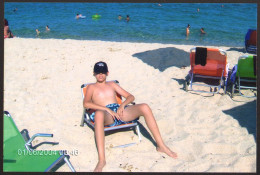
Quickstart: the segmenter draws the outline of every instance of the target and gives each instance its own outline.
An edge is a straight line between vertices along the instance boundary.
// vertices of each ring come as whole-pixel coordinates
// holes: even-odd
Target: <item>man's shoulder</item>
[[[110,85],[112,84],[116,84],[115,81],[107,81],[106,83]]]
[[[91,89],[95,88],[95,83],[91,84],[89,84],[87,85],[87,89]]]
[[[114,81],[110,81],[106,82],[106,84],[113,87],[119,85]]]

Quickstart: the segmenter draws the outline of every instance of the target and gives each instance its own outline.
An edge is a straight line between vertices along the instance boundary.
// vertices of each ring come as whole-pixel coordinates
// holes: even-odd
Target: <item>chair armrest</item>
[[[28,150],[30,150],[31,144],[33,140],[37,137],[53,137],[53,134],[38,133],[36,134],[35,134],[27,141],[25,145]]]

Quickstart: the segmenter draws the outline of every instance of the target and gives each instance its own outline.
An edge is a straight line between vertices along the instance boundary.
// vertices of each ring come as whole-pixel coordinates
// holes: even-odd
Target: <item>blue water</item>
[[[202,45],[216,45],[238,47],[243,47],[245,35],[249,28],[257,29],[257,4],[251,4],[239,3],[227,4],[215,3],[163,3],[159,7],[157,3],[12,3],[4,3],[5,17],[9,22],[10,28],[16,37],[27,38],[48,38],[67,39],[90,40],[116,41],[137,42],[164,43]],[[186,25],[190,23],[190,34],[188,38],[186,36]],[[77,13],[87,17],[84,19],[74,19]],[[102,17],[96,20],[92,19],[92,15],[98,13]],[[203,27],[207,34],[202,36],[199,29]],[[126,15],[130,15],[130,22],[125,22]],[[48,32],[44,31],[47,24],[51,30]],[[39,29],[41,33],[37,37],[35,29]],[[118,21],[118,14],[122,15],[123,19]],[[19,9],[14,12],[15,8]]]

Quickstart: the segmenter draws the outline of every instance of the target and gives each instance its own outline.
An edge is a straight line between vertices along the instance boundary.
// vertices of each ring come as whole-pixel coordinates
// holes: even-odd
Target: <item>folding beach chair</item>
[[[251,97],[256,97],[256,92],[257,88],[256,81],[256,56],[250,55],[242,55],[244,56],[240,56],[238,60],[238,64],[233,67],[233,71],[231,75],[231,81],[232,85],[231,94],[232,99],[234,96],[235,90],[238,89],[239,93],[241,96],[250,98]],[[241,89],[249,89],[254,92],[254,95],[248,96],[250,95],[244,95],[241,91]]]
[[[197,92],[208,93],[214,94],[219,92],[222,86],[224,87],[224,93],[226,93],[227,80],[228,76],[228,70],[227,55],[225,51],[220,49],[211,48],[207,48],[195,47],[197,48],[192,48],[190,51],[190,59],[191,69],[187,77],[184,85],[184,89],[187,91],[189,90]],[[211,89],[208,91],[204,89],[200,90],[196,89],[193,89],[194,86],[201,86],[208,87]]]
[[[56,168],[58,164],[65,162],[74,173],[76,171],[71,164],[68,158],[69,158],[65,151],[39,150],[32,149],[31,144],[34,138],[39,137],[37,136],[44,137],[53,137],[53,134],[35,134],[30,140],[26,142],[21,134],[18,129],[9,112],[4,111],[4,126],[3,149],[3,171],[6,172],[47,172],[52,171]]]
[[[257,47],[257,31],[252,29],[248,29],[248,31],[245,37],[245,46],[246,52],[251,53],[257,54],[256,53]]]
[[[139,119],[139,118],[136,120],[130,121],[131,122],[126,122],[123,124],[109,127],[105,126],[104,129],[105,132],[108,131],[120,129],[125,128],[135,128],[137,129],[138,139],[139,137],[139,142],[141,142],[141,137],[139,125],[137,120]],[[83,106],[83,113],[80,126],[84,127],[84,123],[86,123],[91,127],[94,129],[95,125],[93,121],[92,121],[89,116],[96,110],[90,109],[85,109]],[[92,84],[93,83],[89,83],[87,84],[83,84],[81,87],[82,99],[84,100],[85,95],[88,85]],[[122,103],[122,99],[121,95],[117,94],[117,103],[120,104]],[[116,80],[112,80],[115,82],[119,84],[120,83]]]

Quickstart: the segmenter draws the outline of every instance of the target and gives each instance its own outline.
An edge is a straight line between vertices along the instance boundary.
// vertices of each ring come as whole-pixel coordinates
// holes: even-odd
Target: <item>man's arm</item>
[[[111,82],[111,84],[117,93],[124,97],[125,99],[124,103],[123,101],[121,105],[121,106],[125,106],[130,103],[134,101],[135,99],[135,97],[131,94],[122,88],[117,84],[115,82]]]
[[[120,117],[123,116],[124,111],[124,107],[128,104],[134,101],[135,97],[131,94],[122,88],[117,84],[113,82],[111,84],[117,93],[124,97],[125,99],[124,103],[123,101],[122,103],[119,108],[118,107],[117,113]]]

